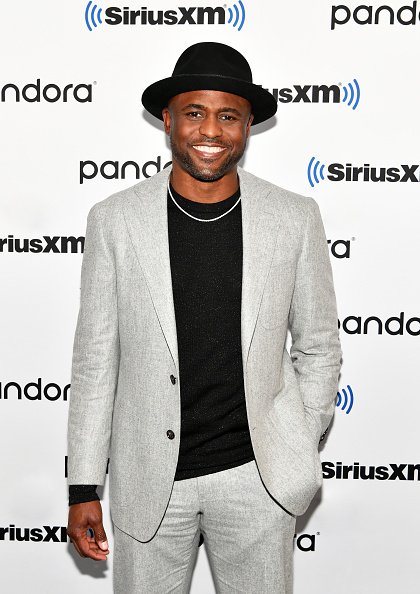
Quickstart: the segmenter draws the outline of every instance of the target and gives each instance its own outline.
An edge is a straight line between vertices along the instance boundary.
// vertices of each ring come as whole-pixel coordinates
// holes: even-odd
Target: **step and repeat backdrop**
[[[153,1],[146,5],[108,0],[62,2],[25,0],[2,5],[0,45],[3,58],[0,69],[1,177],[0,260],[1,272],[0,311],[1,336],[0,371],[0,533],[1,591],[5,593],[62,594],[74,592],[112,593],[112,564],[77,558],[67,540],[66,429],[73,339],[79,303],[80,273],[87,213],[94,203],[171,165],[170,151],[160,123],[142,111],[141,92],[150,83],[171,74],[176,59],[186,47],[199,41],[218,41],[232,45],[249,59],[256,83],[268,89],[279,103],[276,119],[254,128],[243,165],[250,172],[318,201],[323,216],[335,278],[344,359],[335,418],[322,451],[324,485],[307,514],[298,520],[295,541],[295,594],[418,594],[420,449],[419,444],[420,323],[419,282],[420,160],[418,140],[420,2],[394,1],[362,5],[353,0],[337,5],[328,0],[292,2],[236,0]],[[201,546],[191,591],[196,594],[215,592],[204,550]],[[113,548],[106,486],[104,492],[105,522]]]

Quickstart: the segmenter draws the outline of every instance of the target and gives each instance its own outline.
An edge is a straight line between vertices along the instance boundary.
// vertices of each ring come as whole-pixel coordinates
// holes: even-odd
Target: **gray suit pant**
[[[114,526],[114,594],[186,594],[190,591],[191,581],[197,555],[200,532],[202,533],[217,594],[291,594],[293,573],[293,540],[295,528],[295,517],[287,513],[269,494],[262,483],[255,460],[234,468],[190,479],[175,481],[169,503],[163,519],[155,536],[146,543],[139,542]]]

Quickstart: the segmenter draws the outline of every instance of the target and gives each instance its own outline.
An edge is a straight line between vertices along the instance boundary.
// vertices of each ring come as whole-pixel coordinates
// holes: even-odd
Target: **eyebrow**
[[[227,106],[220,109],[218,109],[218,113],[233,113],[239,116],[242,116],[241,112],[235,108],[229,107],[228,108]],[[195,109],[206,110],[206,108],[204,105],[191,103],[181,109],[184,111],[190,109]]]

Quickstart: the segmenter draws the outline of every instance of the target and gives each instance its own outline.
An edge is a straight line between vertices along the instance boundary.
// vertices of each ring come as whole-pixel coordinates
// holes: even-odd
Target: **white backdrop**
[[[113,25],[106,23],[106,8],[128,6],[123,2],[91,4],[84,0],[61,2],[24,0],[2,6],[0,45],[3,57],[0,72],[1,213],[0,226],[1,303],[0,404],[0,548],[3,592],[44,594],[80,592],[112,593],[111,565],[76,558],[61,529],[66,525],[67,491],[65,476],[66,427],[72,344],[78,308],[82,243],[65,239],[84,237],[87,212],[94,203],[152,173],[169,161],[170,153],[159,123],[143,113],[139,97],[148,84],[171,73],[176,58],[188,45],[204,40],[229,43],[247,56],[254,72],[254,81],[280,97],[277,119],[253,130],[244,165],[251,172],[298,193],[313,196],[320,206],[331,247],[344,355],[337,413],[323,452],[325,483],[309,513],[298,520],[295,553],[295,594],[414,594],[419,592],[418,559],[420,457],[417,424],[420,408],[418,396],[420,323],[418,265],[419,243],[418,63],[420,26],[417,3],[393,1],[378,13],[379,3],[362,8],[354,1],[336,8],[327,0],[293,2],[184,1],[181,8],[168,0],[148,4],[148,10],[172,10],[171,19],[201,20],[198,7],[218,7],[214,24],[205,23]],[[192,587],[193,594],[210,594],[214,591],[204,551],[201,547]],[[105,517],[112,548],[112,536],[105,492]],[[339,178],[347,166],[349,180]]]

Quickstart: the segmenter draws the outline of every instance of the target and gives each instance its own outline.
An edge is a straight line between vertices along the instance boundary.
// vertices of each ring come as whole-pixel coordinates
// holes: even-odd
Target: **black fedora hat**
[[[252,82],[252,74],[249,64],[242,54],[233,48],[224,44],[213,42],[201,42],[188,47],[180,56],[175,66],[172,76],[156,82],[145,89],[142,96],[142,104],[149,113],[162,120],[162,109],[167,106],[170,99],[181,93],[197,90],[215,90],[238,95],[247,99],[251,104],[254,117],[252,124],[258,124],[272,117],[277,112],[277,103],[273,96],[266,90]]]

